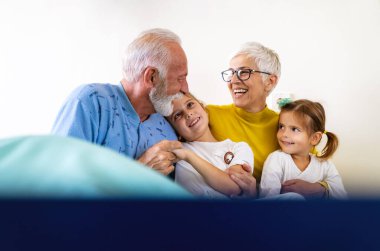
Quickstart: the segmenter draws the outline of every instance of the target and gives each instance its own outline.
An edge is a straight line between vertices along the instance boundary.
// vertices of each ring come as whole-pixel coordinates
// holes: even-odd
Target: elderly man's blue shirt
[[[139,158],[148,148],[162,140],[177,140],[176,134],[170,124],[166,121],[164,117],[158,114],[152,114],[145,122],[140,122],[140,119],[129,100],[121,84],[117,85],[107,84],[87,84],[79,87],[71,94],[61,109],[52,129],[52,133],[65,136],[70,136],[86,140],[112,149],[135,159]]]

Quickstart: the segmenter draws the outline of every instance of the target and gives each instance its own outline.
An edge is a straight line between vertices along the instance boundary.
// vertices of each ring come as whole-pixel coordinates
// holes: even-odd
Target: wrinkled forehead
[[[173,65],[187,65],[187,58],[185,53],[182,47],[177,43],[171,42],[173,43],[168,43],[167,47],[170,51],[171,53],[172,61]]]

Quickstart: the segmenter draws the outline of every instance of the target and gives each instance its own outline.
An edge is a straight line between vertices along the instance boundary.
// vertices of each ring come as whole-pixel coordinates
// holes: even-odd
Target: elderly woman
[[[270,49],[256,42],[250,42],[243,45],[239,51],[234,54],[230,61],[229,69],[222,72],[222,78],[227,84],[233,99],[233,104],[220,106],[216,105],[209,105],[207,108],[209,115],[209,121],[211,130],[216,139],[221,141],[228,138],[236,142],[244,141],[248,143],[254,154],[254,177],[247,173],[230,170],[231,177],[241,188],[245,195],[251,196],[256,194],[255,186],[256,182],[260,182],[264,161],[270,153],[278,149],[278,145],[276,135],[278,124],[278,114],[267,107],[266,103],[266,99],[271,92],[276,86],[281,73],[281,65],[277,53]],[[283,184],[282,193],[295,192],[308,197],[313,196],[323,196],[325,189],[320,183],[310,183],[299,180],[293,180]]]

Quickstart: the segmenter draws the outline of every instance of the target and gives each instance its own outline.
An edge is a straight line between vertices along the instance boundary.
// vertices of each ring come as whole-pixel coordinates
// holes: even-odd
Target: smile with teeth
[[[234,89],[233,91],[234,95],[239,96],[243,95],[244,94],[249,90],[245,89]]]
[[[192,121],[190,122],[189,127],[192,127],[199,122],[200,118],[201,117],[198,117],[196,118]]]
[[[292,142],[282,141],[281,140],[282,144],[287,145],[291,145],[295,144]]]

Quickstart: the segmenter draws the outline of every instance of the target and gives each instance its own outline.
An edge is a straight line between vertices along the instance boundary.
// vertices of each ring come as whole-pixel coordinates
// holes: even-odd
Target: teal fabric
[[[165,198],[169,199],[192,198],[191,194],[168,178],[153,170],[115,152],[106,148],[73,138],[48,135],[44,136],[28,136],[5,139],[0,140],[0,198],[144,198]]]

